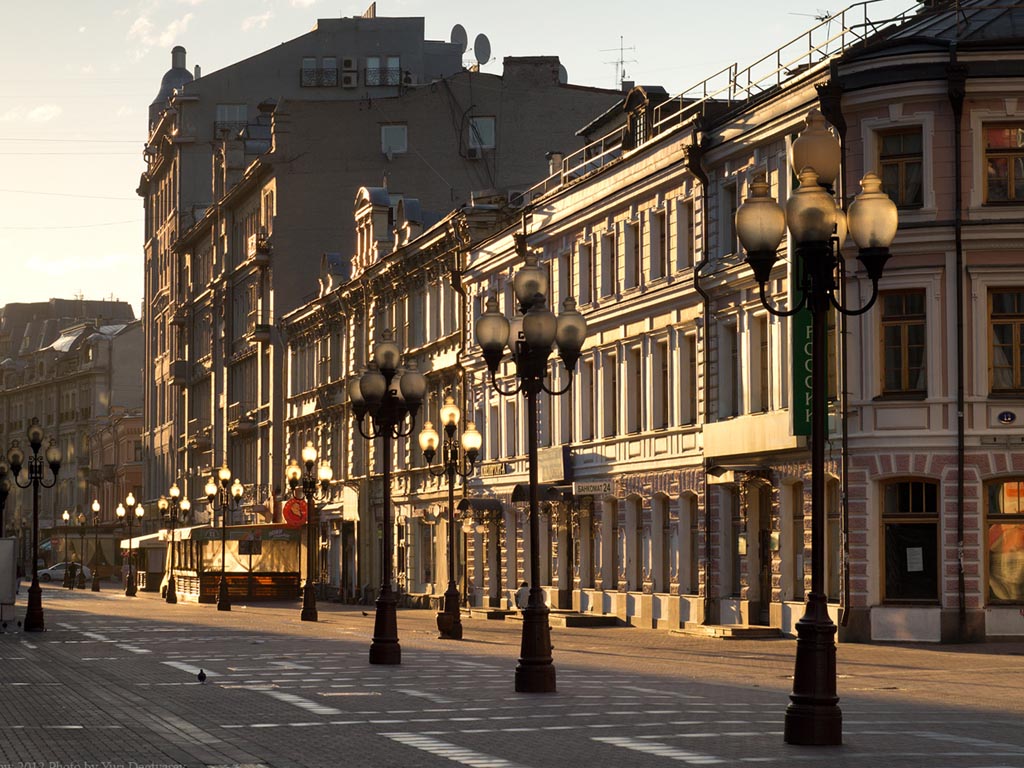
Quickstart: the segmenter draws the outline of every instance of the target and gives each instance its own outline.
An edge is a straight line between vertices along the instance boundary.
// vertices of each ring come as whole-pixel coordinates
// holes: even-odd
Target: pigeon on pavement
[[[202,668],[197,675],[197,679],[200,684],[206,683],[207,676]]]

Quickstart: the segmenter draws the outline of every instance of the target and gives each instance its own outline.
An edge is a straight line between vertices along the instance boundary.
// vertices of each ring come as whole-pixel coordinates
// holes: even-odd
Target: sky
[[[148,105],[155,97],[175,44],[187,48],[189,69],[198,64],[206,74],[310,31],[318,18],[362,15],[370,0],[4,0],[0,48],[0,305],[58,298],[119,299],[132,303],[138,316],[143,294],[143,207],[135,192],[142,170]],[[616,88],[622,74],[639,84],[663,86],[670,94],[680,93],[733,63],[743,68],[818,25],[820,19],[850,6],[818,0],[725,0],[699,4],[691,0],[646,0],[634,13],[620,0],[522,0],[512,3],[489,0],[377,0],[378,17],[424,16],[427,39],[448,40],[454,24],[462,24],[469,36],[466,65],[474,63],[473,42],[481,32],[490,40],[491,57],[481,70],[499,74],[504,56],[558,55],[573,84]],[[874,0],[866,5],[871,19],[885,19],[914,7],[912,0]]]

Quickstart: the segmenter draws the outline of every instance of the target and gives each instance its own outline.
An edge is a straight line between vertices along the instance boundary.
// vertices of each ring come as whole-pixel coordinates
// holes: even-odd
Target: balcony
[[[264,232],[251,235],[247,238],[246,257],[251,260],[255,266],[263,268],[269,266],[272,247],[269,239]]]
[[[256,431],[257,425],[252,413],[254,406],[251,402],[236,402],[228,405],[227,418],[228,430],[231,435],[237,437],[243,437],[251,434]]]
[[[401,69],[397,68],[366,68],[364,72],[364,84],[369,87],[374,86],[398,86],[401,81]]]
[[[187,427],[187,436],[186,445],[191,449],[200,452],[207,452],[212,449],[212,429],[210,425],[207,421],[199,419],[189,419]]]
[[[181,327],[188,325],[188,313],[186,309],[182,308],[179,308],[171,314],[169,321],[170,325]]]
[[[189,362],[184,360],[176,360],[169,363],[168,375],[171,386],[187,386],[188,382]]]

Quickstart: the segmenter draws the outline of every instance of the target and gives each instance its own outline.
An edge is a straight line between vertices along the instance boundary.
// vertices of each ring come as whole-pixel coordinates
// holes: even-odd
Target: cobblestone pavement
[[[782,742],[783,717],[790,687],[795,645],[792,640],[730,641],[699,639],[635,628],[552,629],[559,692],[539,695],[515,694],[513,681],[521,624],[464,618],[464,641],[438,641],[432,611],[399,611],[402,665],[393,667],[370,666],[367,660],[373,609],[320,603],[320,622],[302,623],[296,605],[235,605],[231,613],[193,604],[168,605],[151,594],[129,599],[109,585],[100,594],[43,587],[46,633],[24,633],[9,624],[0,636],[0,767],[83,768],[170,766],[344,766],[362,767],[471,766],[477,768],[720,765],[994,768],[1024,765],[1023,643],[952,646],[842,645],[838,653],[839,687],[844,718],[844,746],[828,748],[791,747]],[[203,685],[196,680],[200,667],[208,677]]]

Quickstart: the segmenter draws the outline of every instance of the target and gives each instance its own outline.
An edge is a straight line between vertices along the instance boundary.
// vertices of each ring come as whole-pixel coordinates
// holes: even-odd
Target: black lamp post
[[[466,462],[460,454],[460,441],[456,439],[456,430],[462,414],[452,397],[448,397],[440,410],[440,417],[444,431],[441,463],[436,471],[430,466],[437,451],[439,436],[430,421],[425,422],[419,436],[419,444],[428,464],[428,471],[435,476],[447,475],[448,495],[448,530],[447,534],[448,564],[448,586],[444,596],[443,610],[436,615],[440,639],[462,639],[463,633],[459,603],[460,596],[455,578],[455,545],[456,533],[454,511],[454,488],[456,475],[465,479],[472,475],[474,465],[482,444],[482,435],[472,422],[467,422],[461,438],[461,448]]]
[[[99,512],[101,508],[97,498],[93,500],[91,507],[93,513],[94,535],[93,570],[92,576],[91,591],[96,592],[101,591],[100,583],[99,570],[100,551],[99,546],[98,528],[100,520]]]
[[[133,560],[132,529],[132,513],[141,521],[145,511],[141,504],[137,504],[133,493],[129,492],[124,504],[119,503],[115,511],[118,518],[123,521],[127,518],[127,532],[129,544],[128,563],[128,571],[125,586],[125,596],[132,597],[137,596],[137,582]],[[94,508],[98,508],[98,503],[94,502]]]
[[[5,509],[6,503],[11,487],[11,482],[8,462],[4,458],[0,457],[0,538],[7,536],[5,521]]]
[[[43,433],[37,418],[33,418],[27,433],[32,453],[27,459],[28,476],[25,485],[18,478],[27,456],[15,440],[6,455],[16,484],[21,488],[33,488],[32,548],[32,581],[28,594],[28,602],[23,626],[25,631],[36,632],[45,630],[40,588],[38,580],[38,521],[39,487],[50,488],[55,485],[61,462],[61,454],[52,438],[43,455],[39,454],[43,439]],[[52,476],[51,482],[46,483],[43,478],[43,464],[49,464]]]
[[[182,498],[180,488],[173,482],[168,492],[170,498],[161,496],[158,506],[162,514],[166,513],[170,526],[170,552],[168,572],[168,579],[165,598],[166,603],[173,604],[178,603],[174,573],[176,527],[179,514],[187,514],[190,509],[190,502],[187,497]]]
[[[295,499],[301,493],[306,505],[306,578],[303,589],[303,601],[301,613],[301,621],[318,621],[318,614],[316,603],[316,557],[319,522],[316,506],[317,482],[325,499],[334,472],[328,463],[322,463],[316,468],[317,452],[311,441],[307,443],[301,452],[304,470],[295,459],[291,459],[285,470],[286,479]]]
[[[74,580],[72,576],[72,561],[69,559],[70,555],[69,538],[70,526],[70,511],[64,510],[62,514],[62,518],[64,525],[64,558],[65,566],[62,586],[69,589],[74,589]]]
[[[382,437],[383,471],[383,503],[381,584],[376,606],[374,634],[369,653],[370,664],[401,664],[401,653],[397,630],[396,597],[392,590],[393,563],[392,559],[391,480],[392,440],[411,434],[416,416],[426,390],[425,378],[417,369],[415,361],[409,361],[406,369],[399,370],[401,352],[390,331],[385,330],[373,351],[373,359],[361,375],[350,379],[348,387],[354,417],[361,435],[367,440]],[[371,416],[369,426],[364,424],[365,415]]]
[[[76,587],[83,590],[86,586],[85,581],[85,556],[84,541],[87,522],[87,519],[84,513],[79,513],[77,520],[79,528],[80,544],[78,556],[79,564]]]
[[[537,396],[542,390],[552,395],[564,394],[572,384],[572,374],[587,333],[586,321],[576,308],[575,300],[570,296],[564,300],[562,313],[557,317],[547,308],[548,272],[538,265],[536,255],[528,251],[525,234],[516,234],[516,251],[525,264],[514,276],[514,289],[521,313],[511,321],[500,313],[495,296],[488,298],[485,312],[477,319],[475,333],[489,370],[492,384],[500,395],[513,397],[524,393],[527,407],[530,508],[529,519],[530,541],[530,590],[527,608],[523,612],[523,626],[520,657],[515,674],[515,691],[520,692],[555,692],[556,676],[551,653],[549,612],[543,598],[540,583],[537,412]],[[551,390],[544,381],[549,373],[548,361],[553,344],[557,345],[559,354],[569,375],[566,385],[560,390]],[[504,357],[507,344],[519,383],[509,390],[498,385],[496,375]]]
[[[844,215],[827,189],[838,175],[841,149],[818,110],[810,111],[806,129],[793,144],[792,164],[800,183],[787,203],[785,213],[770,195],[768,185],[762,176],[752,183],[750,196],[736,212],[737,234],[747,253],[747,260],[759,285],[761,302],[772,315],[791,316],[806,307],[812,316],[811,375],[811,586],[803,617],[796,623],[797,644],[793,690],[785,718],[784,738],[787,743],[802,745],[837,745],[842,743],[842,717],[836,692],[836,627],[829,615],[824,585],[825,511],[825,454],[827,411],[827,322],[829,307],[846,316],[867,312],[877,299],[879,282],[898,223],[897,208],[881,190],[881,180],[870,172],[861,181],[862,190]],[[778,248],[787,225],[795,245],[798,273],[795,278],[800,297],[796,307],[783,311],[772,306],[766,296],[766,285],[778,257]],[[871,297],[863,307],[851,310],[842,304],[840,289],[848,265],[840,251],[848,224],[850,234],[860,249],[858,257],[872,285]]]
[[[226,575],[226,532],[228,512],[236,508],[244,493],[244,489],[237,477],[232,484],[232,475],[228,465],[224,464],[218,469],[217,476],[218,483],[211,475],[205,485],[205,490],[209,503],[214,506],[215,501],[219,501],[221,512],[221,527],[222,551],[221,576],[218,589],[217,608],[222,611],[231,611],[231,604]]]

